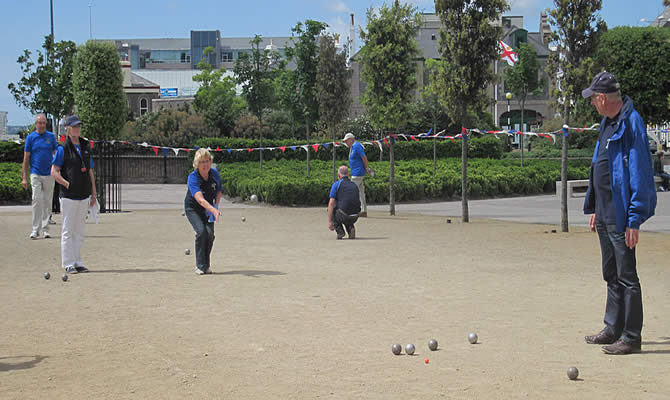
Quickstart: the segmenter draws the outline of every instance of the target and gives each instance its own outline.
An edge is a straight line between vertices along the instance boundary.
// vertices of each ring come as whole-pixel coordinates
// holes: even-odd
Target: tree
[[[350,85],[350,73],[347,67],[347,52],[338,52],[335,46],[335,38],[331,35],[325,35],[320,38],[319,60],[315,82],[320,116],[331,132],[333,143],[332,149],[333,161],[333,181],[337,181],[336,164],[336,128],[347,115],[351,104]]]
[[[471,123],[468,109],[482,109],[488,100],[485,90],[494,77],[491,66],[493,62],[498,60],[498,41],[502,32],[500,26],[495,26],[490,22],[498,20],[502,12],[509,8],[505,0],[492,0],[485,2],[474,0],[435,0],[436,12],[440,17],[442,27],[440,31],[439,46],[441,57],[437,81],[440,101],[454,122],[466,128]],[[467,164],[468,137],[463,134],[462,143],[462,214],[463,222],[469,222]]]
[[[95,139],[111,139],[116,138],[123,127],[127,115],[126,108],[126,98],[123,91],[123,81],[119,54],[115,46],[111,43],[89,41],[78,49],[73,76],[74,97],[78,115],[83,122],[82,129],[82,136]]]
[[[291,40],[295,45],[286,49],[287,58],[295,60],[296,64],[295,75],[296,90],[298,101],[298,106],[305,121],[305,126],[306,140],[310,141],[310,133],[313,123],[318,120],[319,104],[317,100],[316,78],[319,59],[319,45],[316,38],[329,26],[325,23],[307,19],[304,24],[299,21],[292,30],[292,36]],[[307,176],[309,176],[310,170],[310,155],[308,150],[307,155]]]
[[[670,59],[670,31],[664,28],[650,27],[627,27],[623,26],[614,28],[602,35],[595,55],[596,65],[614,74],[621,86],[622,93],[628,95],[633,99],[636,109],[648,124],[661,124],[670,120],[670,111],[667,106],[667,95],[670,91],[670,65],[667,60]]]
[[[595,53],[600,37],[607,29],[605,22],[601,19],[598,13],[602,6],[602,0],[554,0],[555,8],[549,11],[549,21],[553,28],[551,40],[557,44],[557,51],[550,53],[547,68],[548,75],[558,84],[552,91],[552,96],[563,108],[564,124],[569,126],[571,112],[581,99],[581,90],[589,85],[591,78],[594,74],[594,63],[591,57]],[[561,204],[561,228],[562,232],[568,232],[567,186],[567,173],[568,143],[567,138],[563,135],[561,179],[562,183]]]
[[[258,118],[259,122],[262,127],[263,115],[264,111],[272,105],[274,101],[274,93],[272,67],[279,64],[279,56],[278,52],[267,49],[261,51],[260,46],[262,39],[261,35],[256,35],[250,42],[252,48],[251,53],[241,53],[237,61],[235,62],[234,71],[237,77],[237,83],[241,85],[243,96],[247,102],[249,111]],[[262,129],[260,129],[259,134],[260,142],[262,148]],[[262,151],[261,149],[260,154],[260,164],[262,169]]]
[[[27,109],[32,113],[43,112],[53,116],[55,120],[54,126],[58,126],[58,120],[72,112],[74,105],[74,97],[72,87],[72,79],[75,57],[77,49],[75,43],[71,41],[63,41],[55,43],[52,36],[48,34],[42,46],[43,51],[37,51],[37,65],[32,59],[32,53],[26,49],[23,55],[17,58],[17,63],[21,65],[23,76],[17,83],[9,83],[8,88],[18,104]]]
[[[432,134],[435,135],[438,131],[438,122],[444,114],[444,111],[439,101],[439,91],[437,82],[438,76],[439,60],[433,59],[428,59],[425,66],[427,86],[426,84],[421,92],[422,100],[420,103],[421,107],[429,114],[431,124]],[[436,160],[437,156],[436,147],[436,142],[438,139],[433,138],[433,174],[436,174]]]
[[[191,147],[196,140],[206,137],[213,136],[207,125],[205,118],[201,115],[180,110],[165,109],[157,112],[148,113],[134,121],[127,121],[121,133],[120,138],[134,142],[146,142],[157,146],[186,148]]]
[[[225,77],[222,79],[225,69],[221,69],[213,70],[212,66],[207,62],[208,56],[213,51],[213,47],[207,47],[203,52],[204,57],[199,62],[197,68],[203,71],[193,77],[194,81],[201,82],[201,86],[196,94],[193,106],[196,111],[204,116],[210,126],[217,129],[219,136],[230,136],[236,121],[246,107],[245,101],[236,95],[236,81],[231,77]]]
[[[529,94],[536,95],[541,91],[542,81],[539,77],[538,72],[540,68],[540,64],[537,59],[537,52],[533,47],[525,43],[521,43],[518,50],[519,59],[513,67],[506,68],[504,73],[505,77],[505,85],[516,97],[519,101],[521,108],[521,130],[524,130],[523,126],[525,105],[526,99]],[[521,166],[523,166],[523,135],[520,136],[521,160]]]
[[[299,94],[297,89],[296,74],[293,70],[285,69],[278,73],[274,80],[274,90],[277,100],[275,103],[278,108],[286,113],[291,120],[290,137],[297,138],[296,132],[302,131],[302,109],[299,104]]]
[[[403,128],[409,120],[413,98],[412,90],[416,85],[416,64],[419,53],[416,37],[422,22],[421,16],[415,7],[408,5],[402,5],[396,0],[391,7],[384,4],[376,11],[373,7],[367,9],[367,32],[361,29],[360,34],[364,44],[360,51],[361,76],[368,86],[362,97],[362,103],[366,106],[368,116],[375,127],[386,131]],[[391,167],[390,174],[390,214],[395,215],[393,151],[394,138],[392,136],[389,154]]]

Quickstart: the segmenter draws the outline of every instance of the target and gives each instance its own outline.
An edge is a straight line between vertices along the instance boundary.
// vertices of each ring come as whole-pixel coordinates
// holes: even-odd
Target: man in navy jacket
[[[598,233],[601,248],[603,277],[607,284],[607,297],[604,321],[606,327],[597,334],[584,337],[588,344],[603,344],[603,351],[608,354],[620,355],[640,352],[643,315],[641,289],[636,269],[635,248],[639,240],[640,225],[655,214],[656,192],[645,124],[628,96],[621,97],[619,84],[610,72],[600,72],[594,79],[589,88],[582,91],[582,96],[589,99],[603,117],[600,127],[600,133],[592,161],[589,184],[584,205],[584,214],[590,214],[590,229]]]

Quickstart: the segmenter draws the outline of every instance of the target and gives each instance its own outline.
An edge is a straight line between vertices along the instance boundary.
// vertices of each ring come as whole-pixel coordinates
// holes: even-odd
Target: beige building
[[[131,67],[129,61],[121,61],[123,77],[123,90],[126,96],[129,115],[134,119],[152,111],[152,100],[160,98],[160,87],[156,84],[146,79],[131,71]]]
[[[522,42],[528,43],[536,49],[541,66],[541,73],[545,78],[545,85],[540,96],[529,96],[526,101],[524,116],[524,125],[528,130],[540,123],[545,119],[553,117],[554,113],[550,107],[549,88],[549,80],[544,70],[550,51],[548,44],[548,39],[551,32],[547,20],[546,14],[542,13],[539,32],[530,32],[523,28],[523,16],[503,16],[498,23],[503,27],[503,35],[502,40],[507,44],[515,48]],[[508,113],[508,101],[505,96],[504,71],[509,66],[505,60],[500,60],[491,66],[499,78],[498,84],[490,85],[487,91],[491,100],[491,104],[488,111],[494,116],[495,124],[504,128],[520,129],[520,105],[516,99],[510,100]],[[420,58],[416,60],[417,67],[416,76],[417,87],[414,91],[414,97],[418,100],[425,83],[425,61],[429,59],[440,59],[438,40],[441,21],[436,14],[423,14],[424,23],[418,32],[417,39],[421,53]],[[352,102],[350,110],[350,117],[355,118],[365,114],[365,106],[361,104],[361,98],[365,91],[365,84],[360,75],[360,64],[354,55],[351,62],[352,80],[351,90]]]

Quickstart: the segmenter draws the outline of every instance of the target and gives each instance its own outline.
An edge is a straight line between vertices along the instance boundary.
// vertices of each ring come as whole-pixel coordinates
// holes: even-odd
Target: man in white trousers
[[[46,129],[47,122],[44,114],[37,114],[35,121],[35,130],[27,136],[24,147],[24,155],[22,169],[22,187],[27,190],[29,176],[32,193],[32,227],[30,239],[37,239],[41,232],[45,238],[49,238],[49,221],[51,214],[54,180],[50,173],[52,157],[58,146],[55,135]]]
[[[349,159],[349,166],[351,170],[351,181],[356,184],[359,190],[359,194],[361,211],[358,214],[359,217],[367,217],[367,207],[365,193],[364,177],[372,172],[368,166],[368,160],[363,147],[355,138],[352,133],[348,133],[344,136],[343,141],[350,150]]]

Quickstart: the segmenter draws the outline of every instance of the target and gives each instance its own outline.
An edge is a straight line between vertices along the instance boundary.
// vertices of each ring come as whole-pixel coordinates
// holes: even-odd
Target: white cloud
[[[350,8],[342,1],[341,0],[338,0],[334,1],[326,1],[327,6],[330,11],[338,13],[343,13],[349,11]]]

